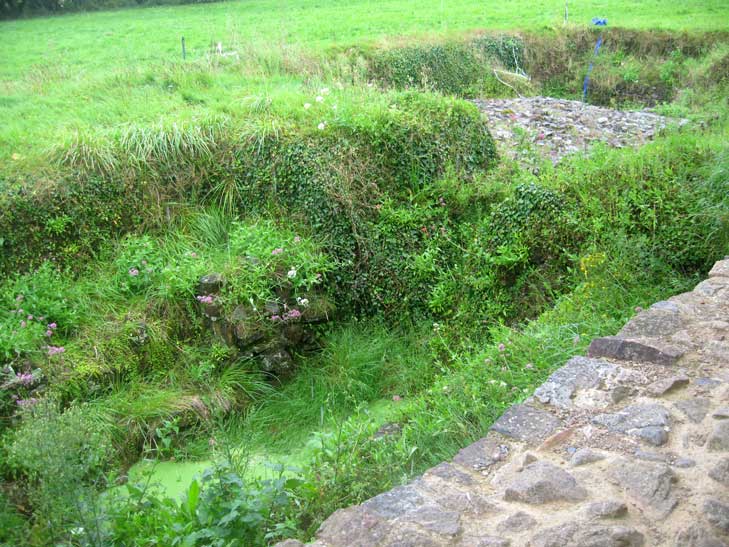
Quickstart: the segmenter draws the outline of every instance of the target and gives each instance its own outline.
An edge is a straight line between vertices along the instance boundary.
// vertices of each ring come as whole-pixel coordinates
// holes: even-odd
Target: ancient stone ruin
[[[651,140],[663,129],[671,125],[682,126],[689,122],[685,119],[672,119],[647,111],[625,111],[590,105],[577,101],[544,97],[532,97],[515,99],[478,99],[472,101],[488,119],[491,133],[501,153],[524,162],[530,152],[534,152],[557,163],[570,154],[587,151],[591,145],[598,143],[617,148],[639,146]]]
[[[636,547],[645,546],[716,547],[729,546],[729,257],[715,264],[708,277],[692,291],[658,303],[639,313],[615,336],[593,339],[586,357],[573,357],[522,403],[512,406],[495,422],[485,437],[460,451],[452,460],[438,465],[406,485],[379,495],[359,505],[339,510],[322,524],[312,545],[319,547],[422,547],[451,546],[474,547]],[[293,547],[301,543],[288,539],[278,547]]]
[[[294,368],[293,354],[311,351],[318,347],[315,326],[327,322],[333,307],[323,295],[313,291],[304,297],[295,298],[287,285],[277,287],[275,293],[276,298],[266,301],[260,309],[248,302],[226,307],[221,304],[219,297],[227,280],[220,273],[211,273],[200,278],[197,290],[197,303],[205,320],[206,327],[214,333],[217,339],[236,351],[239,357],[246,357],[255,361],[262,371],[275,377],[290,375]]]

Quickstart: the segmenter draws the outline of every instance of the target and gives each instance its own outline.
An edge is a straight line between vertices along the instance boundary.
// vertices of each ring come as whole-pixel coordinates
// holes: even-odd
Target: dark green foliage
[[[51,543],[63,538],[71,538],[73,529],[79,526],[93,530],[99,489],[106,485],[106,472],[112,457],[111,443],[103,425],[86,406],[73,407],[61,413],[54,402],[46,400],[37,404],[25,414],[21,426],[4,440],[2,473],[24,484],[28,500],[35,513],[32,521],[31,542],[38,545]]]
[[[727,238],[727,218],[720,204],[726,203],[726,178],[721,174],[725,164],[726,152],[709,146],[702,146],[702,136],[676,135],[647,146],[636,152],[634,156],[623,156],[605,151],[592,163],[582,160],[574,161],[549,176],[549,183],[559,186],[578,210],[583,227],[596,238],[618,233],[645,236],[650,243],[656,256],[672,267],[682,271],[706,270],[724,252]]]
[[[21,272],[30,265],[38,265],[44,260],[62,262],[72,267],[95,253],[105,239],[124,232],[142,224],[143,202],[142,187],[123,182],[117,179],[107,179],[92,174],[83,176],[59,175],[57,180],[44,183],[35,188],[30,185],[17,185],[6,189],[0,196],[0,207],[4,208],[0,220],[0,247],[2,254],[0,269],[6,275]]]
[[[729,247],[728,157],[721,132],[675,133],[637,151],[598,151],[529,173],[510,163],[491,170],[496,156],[484,122],[470,104],[436,95],[395,92],[365,114],[330,118],[322,131],[305,118],[285,123],[263,107],[249,126],[226,119],[165,128],[133,128],[103,139],[78,139],[56,154],[61,166],[55,185],[17,185],[0,198],[1,271],[14,274],[44,264],[34,273],[11,277],[0,286],[0,347],[4,364],[0,417],[5,418],[0,470],[10,495],[0,497],[0,540],[13,544],[162,545],[266,545],[286,537],[307,538],[332,511],[388,489],[446,458],[483,433],[506,406],[524,397],[570,356],[583,352],[591,337],[614,333],[635,310],[692,285]],[[514,72],[533,59],[518,40],[479,38],[467,43],[390,51],[396,70],[380,65],[383,83],[465,93],[483,83],[478,72],[493,61]],[[281,333],[263,309],[271,300],[291,311],[298,297],[321,303],[326,316],[336,302],[336,323],[314,325],[315,349],[296,347],[296,374],[272,380],[222,329],[230,311],[241,314],[236,326],[274,337]],[[674,91],[697,51],[690,39],[659,37],[647,43],[616,32],[609,35],[622,45],[605,58],[610,75],[632,86],[644,73]],[[192,483],[180,502],[135,481],[116,490],[110,467],[124,468],[142,455],[159,460],[191,458],[224,460]],[[530,66],[540,72],[552,61],[566,61],[548,84],[573,86],[596,35],[572,31],[555,54]],[[250,449],[256,457],[298,456],[302,470],[279,469],[267,481],[231,462]],[[200,275],[221,272],[226,282],[206,291],[223,319],[211,321],[197,295]],[[43,313],[59,323],[51,343],[64,343],[65,353],[50,357],[43,322],[26,317]],[[697,82],[724,60],[717,49],[714,59],[695,71]],[[662,62],[635,72],[637,58]],[[22,521],[10,502],[33,516]],[[386,423],[388,435],[375,434]]]
[[[462,95],[472,93],[491,78],[490,66],[495,63],[510,70],[516,70],[523,67],[523,44],[519,38],[507,36],[497,37],[484,36],[468,42],[410,46],[388,50],[373,55],[370,68],[372,76],[386,85],[400,89],[415,88],[434,90],[446,94]]]
[[[89,11],[96,11],[108,9],[116,9],[128,7],[137,7],[161,5],[174,5],[194,3],[206,3],[222,0],[0,0],[0,19],[33,16]]]
[[[22,544],[23,538],[27,524],[26,522],[5,496],[4,492],[0,491],[0,546],[7,547],[14,547]]]
[[[204,472],[199,482],[193,481],[181,503],[159,495],[143,483],[126,485],[126,492],[115,495],[107,510],[103,545],[146,545],[151,544],[223,547],[237,545],[265,545],[271,540],[291,534],[292,523],[285,522],[283,511],[293,505],[294,501],[291,490],[299,485],[300,481],[285,477],[281,467],[278,477],[270,480],[246,481],[240,469],[224,462]]]
[[[577,29],[573,28],[553,33],[528,33],[523,36],[525,44],[526,72],[541,85],[544,94],[564,96],[577,99],[582,95],[582,86],[588,64],[594,60],[595,66],[590,78],[588,101],[593,104],[616,106],[641,104],[654,105],[671,100],[678,89],[684,87],[685,61],[706,55],[716,44],[729,42],[729,36],[726,32],[704,33],[679,33],[655,30],[633,30],[621,28],[593,29]],[[603,35],[603,43],[599,55],[594,59],[595,44],[599,35]]]

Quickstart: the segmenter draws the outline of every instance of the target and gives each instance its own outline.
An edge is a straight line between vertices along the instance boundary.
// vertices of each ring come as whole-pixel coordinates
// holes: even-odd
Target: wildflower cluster
[[[216,297],[213,294],[210,294],[206,295],[196,296],[197,301],[203,304],[210,304],[214,303]]]
[[[47,348],[48,352],[48,356],[51,357],[60,354],[65,353],[65,347],[61,346],[50,346],[50,344]]]
[[[42,376],[40,369],[37,369],[31,372],[15,372],[11,366],[6,366],[0,372],[0,413],[6,415],[12,415],[17,408],[26,408],[34,405],[40,400],[33,396],[35,390]]]
[[[319,90],[319,94],[315,98],[315,102],[322,105],[326,102],[326,97],[330,94],[330,90],[327,86]],[[322,132],[327,126],[327,121],[320,121],[316,127]],[[306,102],[303,106],[304,110],[310,110],[313,106],[311,102]],[[333,104],[331,107],[333,111],[337,111],[337,105]]]
[[[58,326],[55,322],[47,323],[46,316],[35,313],[30,313],[31,310],[23,309],[27,306],[34,308],[42,307],[44,303],[35,298],[30,298],[25,294],[13,295],[13,305],[8,311],[0,327],[0,358],[11,360],[15,358],[38,350],[44,337],[48,340],[55,335]]]
[[[276,322],[283,322],[298,319],[302,317],[302,312],[295,308],[281,315],[275,315],[271,316],[271,321]]]
[[[29,386],[34,382],[34,378],[32,373],[16,373],[16,379],[17,383],[25,386]]]

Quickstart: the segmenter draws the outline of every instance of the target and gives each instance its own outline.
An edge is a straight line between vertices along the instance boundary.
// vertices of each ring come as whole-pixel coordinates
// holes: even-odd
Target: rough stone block
[[[711,404],[709,399],[697,397],[697,398],[686,399],[676,402],[674,406],[679,410],[690,420],[694,423],[700,423],[704,418],[708,412]]]
[[[529,465],[508,484],[504,492],[504,501],[515,501],[536,505],[559,501],[577,502],[583,500],[587,497],[587,491],[577,483],[574,477],[562,469],[551,463],[540,461]]]
[[[653,337],[669,336],[683,328],[685,323],[682,319],[678,309],[674,310],[663,308],[652,307],[647,310],[642,311],[628,322],[619,333],[618,336],[625,339],[630,338]]]
[[[718,530],[726,534],[729,534],[729,505],[726,504],[714,499],[709,499],[704,503],[703,510],[709,523]]]
[[[685,352],[682,348],[654,340],[635,340],[616,337],[602,337],[593,340],[588,349],[588,355],[593,358],[608,358],[623,361],[650,363],[667,366],[672,366],[682,357]]]
[[[605,456],[601,453],[597,451],[593,450],[589,448],[582,448],[574,452],[570,460],[570,464],[572,467],[576,467],[599,461],[605,459]]]
[[[709,450],[714,451],[729,451],[729,421],[723,420],[717,423],[708,439],[707,445]]]
[[[676,477],[672,470],[665,464],[641,462],[622,459],[612,465],[609,474],[610,479],[617,483],[630,496],[645,507],[651,509],[657,513],[659,517],[663,518],[670,514],[678,503],[672,490]]]
[[[533,444],[537,444],[545,439],[561,425],[560,420],[548,412],[526,405],[522,404],[510,407],[492,426],[492,430],[517,440]]]
[[[708,473],[709,477],[728,488],[729,488],[729,458],[724,458],[718,462]]]
[[[610,431],[622,433],[638,437],[653,445],[658,446],[665,444],[668,438],[667,429],[669,425],[669,413],[663,406],[656,404],[637,404],[629,406],[618,412],[598,415],[591,419],[593,423],[607,427]]]
[[[391,528],[391,524],[368,511],[360,506],[355,506],[336,511],[323,523],[317,532],[317,538],[333,546],[364,547],[369,547],[380,544],[388,534]]]
[[[655,397],[660,397],[676,389],[687,386],[689,383],[689,378],[685,374],[681,374],[658,380],[649,385],[647,389],[649,394]]]
[[[677,535],[674,547],[727,547],[728,544],[720,540],[708,531],[708,524],[702,523],[695,523],[683,530]]]
[[[562,367],[556,371],[535,391],[535,395],[540,402],[567,409],[573,406],[572,399],[578,390],[599,387],[604,378],[616,373],[617,367],[607,362],[578,356],[571,359]]]
[[[504,533],[508,532],[517,533],[525,531],[535,527],[537,524],[537,520],[527,513],[522,511],[520,511],[511,515],[501,522],[497,527],[497,531]]]
[[[422,495],[412,484],[397,487],[372,498],[363,503],[362,506],[372,513],[384,518],[391,519],[400,517],[407,513],[415,510],[424,505],[425,501]]]
[[[607,501],[594,502],[587,506],[586,511],[587,515],[592,518],[605,519],[615,519],[623,517],[627,514],[627,506],[624,502],[615,500],[609,500]]]
[[[607,526],[584,523],[578,524],[569,524],[557,526],[539,532],[529,543],[530,547],[642,547],[645,542],[643,534],[632,528],[624,526]]]
[[[480,471],[486,469],[495,464],[505,460],[509,452],[509,448],[491,436],[487,436],[460,450],[453,459],[453,462],[464,467]]]
[[[724,277],[729,278],[729,259],[727,259],[716,262],[710,271],[708,275],[710,277]]]

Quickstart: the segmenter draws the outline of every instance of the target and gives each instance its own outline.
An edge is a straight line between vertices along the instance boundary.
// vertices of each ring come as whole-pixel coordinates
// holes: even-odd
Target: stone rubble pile
[[[652,139],[662,129],[672,124],[683,126],[688,120],[683,119],[675,120],[645,111],[622,111],[589,105],[576,101],[543,97],[514,99],[480,99],[471,101],[488,117],[491,132],[501,153],[517,159],[523,159],[529,149],[536,149],[540,155],[550,158],[556,165],[565,155],[577,152],[585,152],[591,144],[602,142],[612,147],[622,148],[641,145]]]
[[[558,370],[523,403],[512,406],[493,425],[486,437],[461,450],[452,460],[432,468],[411,483],[386,492],[359,505],[337,511],[319,527],[313,547],[640,547],[644,546],[729,547],[729,258],[715,264],[708,277],[691,292],[678,295],[640,312],[615,336],[593,339],[586,357],[574,357]],[[288,540],[279,547],[301,546],[300,542]]]

